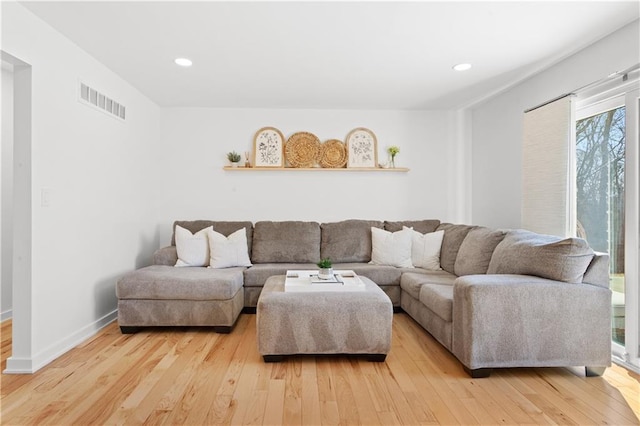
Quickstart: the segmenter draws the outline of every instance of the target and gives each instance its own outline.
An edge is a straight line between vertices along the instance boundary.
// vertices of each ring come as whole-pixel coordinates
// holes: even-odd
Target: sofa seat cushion
[[[118,280],[116,287],[116,294],[119,299],[181,300],[228,300],[233,298],[243,285],[243,268],[216,269],[201,267],[180,268],[164,265],[153,265],[126,274]]]
[[[441,284],[425,284],[420,289],[419,300],[433,312],[445,321],[450,323],[452,320],[453,294],[454,287],[453,285]]]
[[[374,227],[382,229],[384,224],[380,221],[358,220],[357,219],[331,223],[324,223],[320,226],[322,231],[320,253],[321,258],[330,258],[334,263],[359,262],[367,262],[371,261],[372,243],[371,228]]]
[[[578,238],[564,238],[539,234],[524,230],[513,230],[508,232],[502,242],[497,245],[490,262],[487,274],[511,274],[530,275],[570,283],[581,283],[586,270],[594,257],[594,253],[585,240]]]
[[[320,242],[321,236],[320,225],[316,222],[288,221],[277,222],[267,221],[262,221],[255,224],[253,238],[252,255],[251,259],[253,263],[288,263],[297,262],[301,263],[318,262],[320,258]]]
[[[368,278],[380,286],[387,286],[392,285],[399,286],[402,272],[401,269],[395,267],[382,265],[377,265],[365,263],[339,263],[333,265],[333,270],[352,270],[357,274]]]
[[[255,264],[244,272],[244,287],[263,287],[268,278],[275,275],[285,275],[287,270],[313,270],[318,269],[315,263],[264,263],[260,264]]]
[[[454,275],[445,271],[432,271],[416,268],[410,272],[406,272],[402,274],[400,285],[403,291],[410,295],[415,299],[419,299],[421,287],[428,284],[445,285],[453,285],[453,284],[457,277]]]

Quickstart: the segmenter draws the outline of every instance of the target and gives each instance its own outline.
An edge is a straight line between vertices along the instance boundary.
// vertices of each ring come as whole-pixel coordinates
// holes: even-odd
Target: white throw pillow
[[[211,268],[226,268],[240,266],[252,266],[249,258],[246,234],[246,229],[242,228],[234,232],[227,237],[222,234],[215,231],[211,228],[207,233],[209,241],[210,255],[210,260],[209,264]]]
[[[423,234],[414,230],[411,228],[403,227],[403,230],[409,230],[412,234],[412,251],[411,258],[414,266],[429,270],[441,270],[440,263],[440,254],[442,242],[444,234],[444,230]]]
[[[207,238],[207,231],[214,229],[210,226],[193,234],[188,230],[176,224],[175,235],[175,240],[178,258],[175,267],[196,266],[207,266],[209,263],[209,246]]]
[[[411,256],[412,252],[412,229],[405,229],[393,233],[374,227],[371,228],[372,236],[372,247],[371,264],[386,265],[398,267],[413,268]]]

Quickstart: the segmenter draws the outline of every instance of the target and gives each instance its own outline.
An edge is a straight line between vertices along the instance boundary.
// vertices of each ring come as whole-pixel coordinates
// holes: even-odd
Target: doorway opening
[[[11,269],[11,355],[7,360],[5,373],[33,373],[32,358],[32,262],[32,158],[31,154],[32,146],[31,134],[32,128],[32,69],[31,65],[1,50],[0,58],[5,68],[11,69],[11,73],[3,76],[11,80],[12,98],[11,110],[12,114],[11,129],[13,141],[9,140],[13,158],[10,182],[6,182],[11,192],[10,213],[5,213],[5,204],[0,205],[1,223],[10,215],[11,223],[10,239],[4,229],[0,225],[2,256],[2,269],[3,285],[5,268],[8,264]],[[5,199],[4,165],[2,175],[2,200]],[[3,152],[5,143],[3,130]],[[6,260],[5,255],[10,256],[10,260]],[[4,157],[0,161],[4,163]]]

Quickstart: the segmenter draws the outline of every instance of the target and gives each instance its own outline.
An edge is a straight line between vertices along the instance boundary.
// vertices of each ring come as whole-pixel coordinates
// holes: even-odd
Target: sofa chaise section
[[[174,267],[178,259],[175,243],[175,229],[178,225],[194,233],[211,226],[218,232],[227,236],[244,227],[246,232],[248,254],[250,255],[253,230],[252,221],[218,221],[198,220],[196,221],[174,221],[170,246],[158,249],[153,256],[154,265],[129,272],[119,279],[116,285],[116,293],[118,300],[118,322],[123,333],[130,333],[147,326],[212,326],[216,332],[227,333],[231,331],[244,306],[243,267],[216,269],[204,267]]]
[[[215,331],[222,333],[230,332],[243,308],[244,300],[243,277],[242,273],[245,268],[231,268],[220,270],[202,267],[180,268],[163,265],[154,265],[125,274],[116,284],[116,294],[118,298],[118,321],[123,333],[135,332],[142,326],[213,326]]]

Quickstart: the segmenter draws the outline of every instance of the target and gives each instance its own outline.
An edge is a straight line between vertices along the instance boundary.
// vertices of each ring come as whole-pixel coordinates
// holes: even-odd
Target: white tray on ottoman
[[[257,305],[256,313],[258,350],[266,362],[280,361],[284,355],[305,354],[358,354],[367,355],[371,361],[384,361],[391,346],[393,307],[390,299],[379,286],[366,277],[359,277],[364,287],[363,291],[285,291],[285,276],[271,276],[265,283]],[[328,284],[316,284],[323,287]]]

